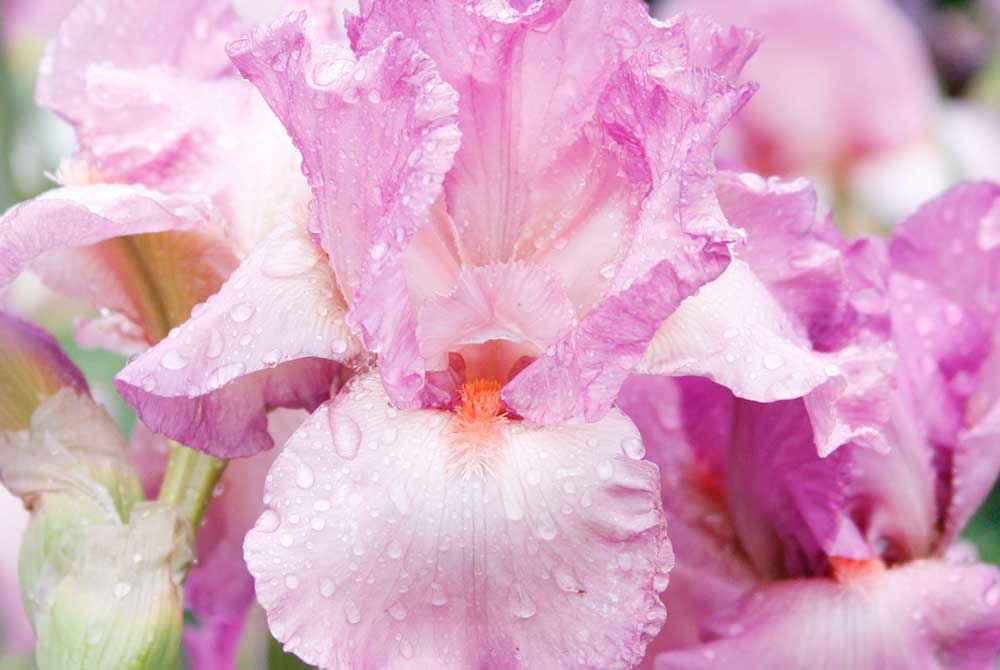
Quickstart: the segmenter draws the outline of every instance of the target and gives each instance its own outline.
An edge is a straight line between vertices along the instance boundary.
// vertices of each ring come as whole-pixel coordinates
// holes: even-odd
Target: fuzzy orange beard
[[[463,384],[452,422],[453,444],[450,464],[461,471],[464,476],[492,474],[492,466],[503,444],[500,427],[508,422],[507,414],[500,399],[501,384],[493,379],[476,379]]]

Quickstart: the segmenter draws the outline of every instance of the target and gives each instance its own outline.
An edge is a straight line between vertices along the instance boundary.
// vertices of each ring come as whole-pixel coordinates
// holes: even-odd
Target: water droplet
[[[543,511],[539,516],[537,524],[537,532],[539,537],[547,541],[551,541],[557,536],[558,532],[554,521],[551,516],[547,511]]]
[[[361,618],[361,614],[357,605],[352,600],[348,600],[345,602],[344,609],[345,617],[348,622],[352,624],[357,624]]]
[[[331,503],[326,499],[318,499],[313,504],[313,509],[318,512],[323,512],[331,510]]]
[[[280,519],[278,515],[275,511],[268,509],[261,514],[256,523],[255,528],[260,531],[266,533],[271,533],[277,530],[280,524]]]
[[[781,356],[774,354],[766,354],[763,358],[763,364],[766,369],[771,370],[775,370],[781,367],[784,362]]]
[[[340,457],[346,460],[352,460],[357,454],[360,447],[362,438],[360,429],[355,421],[348,416],[342,414],[335,417],[334,413],[330,412],[329,416],[330,426],[333,437],[335,451]]]
[[[393,559],[399,559],[402,555],[403,551],[402,546],[398,540],[394,539],[388,544],[386,552],[389,557]]]
[[[397,621],[401,621],[405,619],[408,613],[406,607],[398,602],[393,605],[389,608],[389,613],[392,618]]]
[[[558,566],[554,572],[555,581],[561,590],[571,593],[581,593],[583,590],[578,580],[569,568],[565,566]]]
[[[244,302],[236,305],[230,309],[229,316],[232,321],[236,323],[243,323],[250,319],[254,313],[256,308],[251,302]]]
[[[645,449],[641,440],[634,437],[629,437],[622,440],[621,445],[622,450],[625,455],[636,460],[641,459],[645,456]]]
[[[279,542],[283,547],[288,548],[292,546],[294,542],[292,535],[288,533],[283,533],[279,538]]]
[[[370,251],[370,255],[373,260],[378,260],[385,256],[388,250],[388,246],[383,242],[379,242],[372,247]]]
[[[330,598],[333,594],[335,590],[335,584],[331,579],[324,577],[319,581],[319,591],[321,596],[325,598]]]
[[[282,355],[280,349],[273,349],[265,355],[263,359],[263,363],[268,367],[275,367],[281,361]]]
[[[515,582],[510,588],[508,596],[508,601],[511,613],[516,617],[524,619],[531,618],[537,612],[537,606],[520,582]]]
[[[430,601],[433,606],[444,606],[447,602],[447,597],[442,586],[436,582],[432,582],[430,586]]]
[[[224,349],[224,339],[221,333],[217,329],[212,328],[209,335],[209,341],[206,353],[207,357],[214,359],[221,355]]]
[[[299,463],[296,469],[296,473],[295,482],[298,487],[304,489],[309,489],[315,484],[315,477],[312,469],[307,465],[303,463]]]
[[[403,657],[408,659],[412,657],[414,651],[411,643],[408,640],[404,639],[400,641],[400,645],[399,647],[400,653]]]
[[[161,366],[166,369],[176,371],[181,370],[188,365],[188,361],[176,350],[169,350],[163,357],[160,362]]]
[[[597,475],[602,480],[608,480],[614,475],[614,464],[609,460],[603,460],[597,467]]]
[[[300,586],[300,581],[298,577],[294,574],[286,575],[284,582],[286,587],[291,590],[295,590]]]

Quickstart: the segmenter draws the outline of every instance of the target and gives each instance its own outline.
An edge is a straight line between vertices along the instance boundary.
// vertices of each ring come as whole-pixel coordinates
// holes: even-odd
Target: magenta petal
[[[636,664],[666,616],[658,596],[673,561],[663,523],[656,466],[638,458],[641,447],[635,427],[617,410],[592,424],[570,423],[551,428],[510,420],[493,425],[497,432],[463,436],[453,414],[431,409],[399,410],[393,408],[375,373],[356,378],[333,400],[316,411],[287,444],[268,476],[269,506],[245,540],[246,557],[273,633],[291,651],[319,667],[352,670],[431,666],[445,670],[520,667],[533,670],[628,668]],[[463,439],[482,439],[472,449]]]
[[[996,567],[982,564],[967,565],[938,561],[919,561],[885,571],[874,570],[842,585],[830,579],[795,579],[764,585],[747,594],[737,605],[719,616],[703,631],[707,643],[660,655],[655,663],[656,670],[690,670],[744,667],[748,659],[753,659],[753,667],[822,670],[875,670],[919,668],[925,670],[986,670],[994,667],[1000,647],[1000,588]]]
[[[697,644],[700,625],[705,618],[735,601],[759,579],[739,545],[739,539],[727,513],[724,492],[725,476],[720,462],[728,449],[728,434],[720,435],[732,426],[733,397],[727,390],[706,380],[695,378],[682,379],[633,375],[623,386],[618,403],[639,429],[649,458],[660,467],[664,508],[676,560],[664,598],[668,608],[668,617],[661,633],[650,646],[643,668],[653,667],[651,657],[660,651]]]
[[[421,53],[416,43],[396,34],[360,57],[334,45],[312,45],[303,32],[303,15],[294,15],[229,46],[232,61],[259,89],[285,125],[299,149],[316,199],[313,222],[350,306],[350,319],[361,331],[368,349],[379,352],[381,372],[391,394],[400,405],[413,405],[423,385],[423,364],[416,344],[414,316],[399,259],[413,236],[429,219],[429,209],[441,192],[441,183],[459,143],[455,92],[439,78],[432,62]]]
[[[255,249],[214,296],[194,310],[192,317],[169,337],[128,365],[115,380],[116,388],[150,428],[188,445],[225,458],[252,455],[273,445],[266,429],[265,410],[275,407],[303,407],[311,410],[328,397],[330,386],[340,370],[336,361],[347,361],[359,352],[360,346],[345,323],[345,306],[327,266],[325,255],[302,231],[290,226],[279,229]]]

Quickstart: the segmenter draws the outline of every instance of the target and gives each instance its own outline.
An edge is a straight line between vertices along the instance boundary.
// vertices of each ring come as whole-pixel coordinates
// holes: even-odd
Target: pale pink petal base
[[[1000,646],[1000,590],[996,567],[982,564],[965,565],[939,561],[919,561],[886,571],[863,574],[844,584],[828,579],[787,580],[753,589],[732,609],[719,615],[703,632],[707,644],[663,654],[656,659],[656,670],[727,669],[745,667],[750,658],[755,667],[773,669],[850,670],[986,670],[994,667]]]
[[[269,506],[246,539],[246,557],[273,634],[301,658],[320,667],[350,670],[432,667],[443,670],[521,668],[534,670],[625,669],[637,663],[666,616],[657,594],[665,587],[672,559],[661,511],[658,472],[642,459],[638,431],[616,410],[597,423],[539,427],[526,422],[500,423],[491,444],[485,434],[460,434],[449,411],[394,409],[375,374],[354,379],[337,398],[319,409],[290,440],[269,474],[265,498]]]

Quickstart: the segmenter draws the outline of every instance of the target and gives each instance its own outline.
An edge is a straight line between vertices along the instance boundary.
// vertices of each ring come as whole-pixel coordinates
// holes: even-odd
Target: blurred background
[[[719,164],[788,177],[809,176],[840,227],[850,234],[883,234],[920,204],[959,180],[1000,177],[1000,0],[664,0],[650,3],[652,13],[662,19],[679,10],[703,12],[725,22],[757,28],[766,38],[745,73],[762,87],[722,140]],[[34,82],[45,43],[77,0],[0,0],[0,211],[50,187],[60,159],[73,151],[73,132],[57,118],[33,104]],[[13,309],[50,329],[85,373],[95,391],[127,432],[135,419],[110,388],[110,381],[125,360],[102,351],[85,351],[76,346],[70,334],[80,307],[55,297],[30,275],[19,280],[7,297]],[[22,617],[16,577],[16,544],[6,541],[0,547],[0,670],[30,669],[31,634]],[[260,611],[251,616],[239,667],[255,670],[305,668],[271,642]],[[985,559],[1000,564],[1000,489],[996,489],[973,520],[966,533]],[[0,490],[0,524],[6,540],[19,535],[26,517],[18,502]]]

